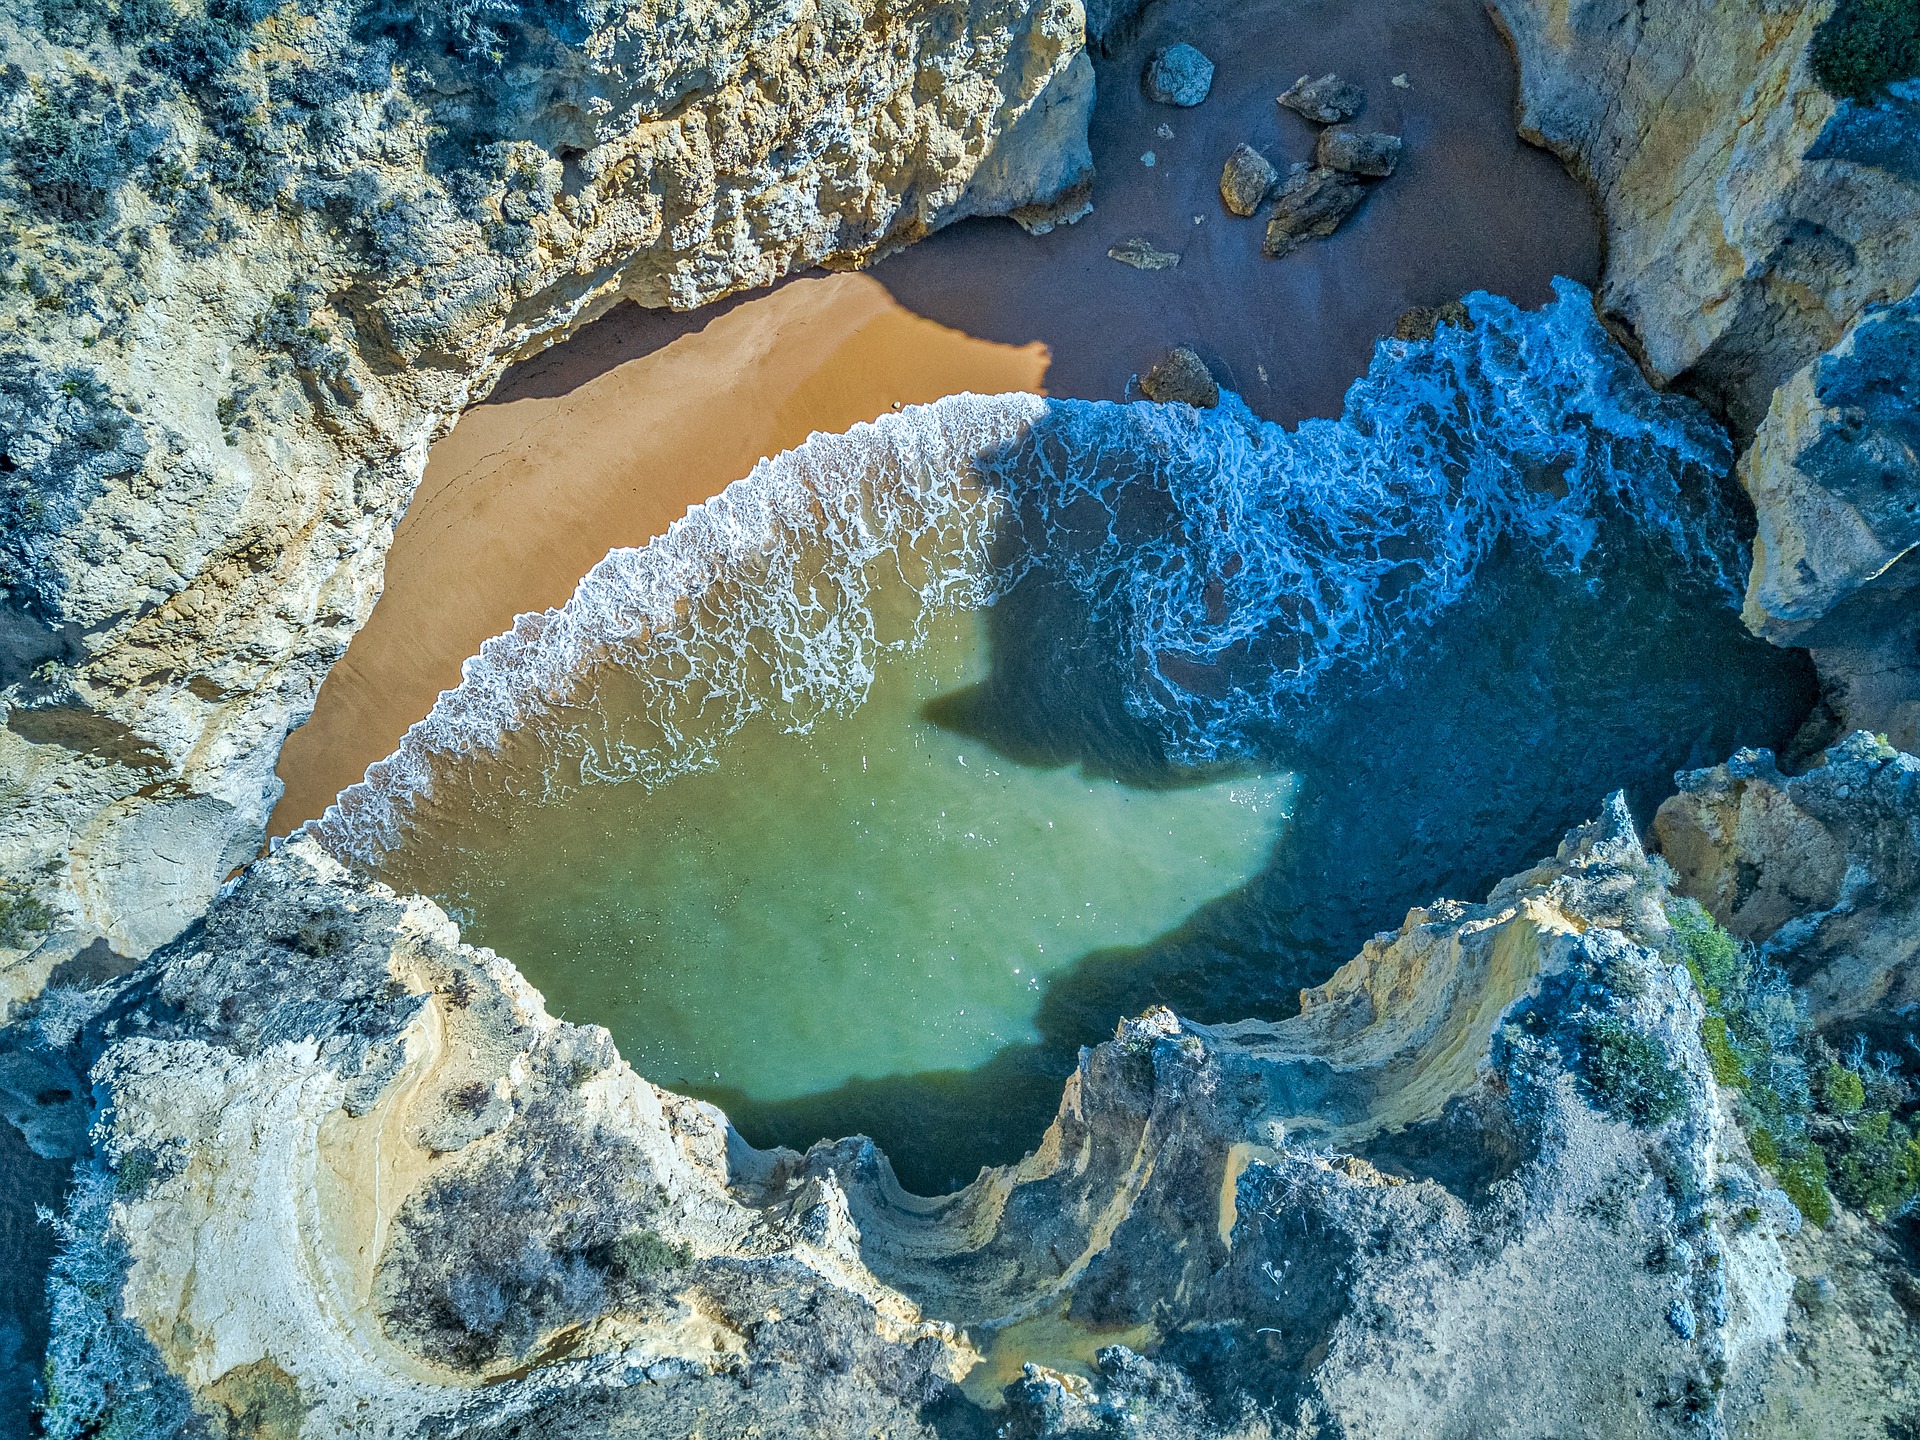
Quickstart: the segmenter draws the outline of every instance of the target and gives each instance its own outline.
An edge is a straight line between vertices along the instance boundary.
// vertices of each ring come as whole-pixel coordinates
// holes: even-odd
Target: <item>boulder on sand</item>
[[[1278,172],[1265,156],[1251,146],[1243,143],[1232,152],[1225,163],[1220,181],[1220,191],[1223,202],[1232,213],[1244,217],[1251,217],[1278,183]]]
[[[1220,396],[1218,383],[1196,352],[1185,346],[1176,347],[1141,379],[1140,386],[1149,399],[1159,403],[1184,403],[1200,408],[1210,408],[1218,404]]]
[[[1329,125],[1349,120],[1359,113],[1365,103],[1365,93],[1357,86],[1341,80],[1333,72],[1313,80],[1303,74],[1287,91],[1276,97],[1280,105],[1315,123]]]
[[[1324,168],[1301,168],[1288,177],[1277,194],[1262,249],[1265,255],[1275,258],[1285,256],[1309,239],[1330,236],[1364,201],[1368,188],[1365,182],[1347,172]]]
[[[1196,48],[1183,42],[1156,51],[1149,60],[1143,76],[1143,89],[1148,99],[1157,103],[1191,108],[1203,102],[1209,93],[1214,70],[1212,62]]]
[[[1161,250],[1150,241],[1140,237],[1135,237],[1120,242],[1109,248],[1107,253],[1110,258],[1137,269],[1146,270],[1158,270],[1176,267],[1180,262],[1180,253]]]
[[[1317,142],[1315,162],[1318,167],[1334,169],[1369,178],[1383,178],[1392,174],[1404,148],[1400,137],[1378,132],[1359,132],[1342,126],[1323,130]]]

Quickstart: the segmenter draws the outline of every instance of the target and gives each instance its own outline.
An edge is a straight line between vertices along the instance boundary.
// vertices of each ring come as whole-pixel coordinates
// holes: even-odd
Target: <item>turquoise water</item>
[[[864,705],[791,734],[762,715],[725,740],[713,764],[656,785],[587,786],[558,805],[528,799],[436,830],[436,845],[394,857],[392,879],[442,897],[467,922],[466,937],[516,958],[556,1012],[609,1025],[631,1063],[661,1084],[714,1087],[760,1102],[792,1100],[853,1081],[982,1064],[1003,1047],[1039,1041],[1035,1019],[1049,979],[1093,948],[1145,944],[1207,901],[1241,886],[1263,868],[1287,814],[1291,777],[1236,773],[1177,788],[1141,790],[1067,766],[1025,766],[927,719],[927,704],[984,679],[987,659],[979,614],[959,610],[936,616],[923,643],[880,662]]]
[[[911,1188],[935,1194],[1036,1141],[1078,1049],[1153,1002],[1206,1021],[1279,1014],[1409,906],[1442,895],[1476,899],[1624,787],[1644,817],[1680,768],[1714,762],[1741,744],[1785,745],[1813,701],[1806,660],[1751,639],[1735,610],[1747,561],[1729,491],[1727,438],[1690,401],[1652,393],[1571,285],[1543,312],[1476,296],[1471,326],[1420,344],[1384,342],[1340,419],[1281,431],[1229,399],[1218,411],[961,396],[777,456],[653,547],[611,554],[563,610],[527,618],[469,662],[466,679],[320,826],[327,844],[399,884],[439,896],[571,1018],[604,1022],[643,1074],[716,1100],[755,1144],[871,1133]]]

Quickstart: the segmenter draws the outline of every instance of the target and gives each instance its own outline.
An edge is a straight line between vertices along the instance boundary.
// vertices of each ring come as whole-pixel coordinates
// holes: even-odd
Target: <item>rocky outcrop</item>
[[[135,956],[174,936],[261,841],[279,744],[378,595],[384,550],[434,439],[509,363],[622,299],[685,308],[809,265],[854,266],[965,215],[1008,212],[1036,229],[1085,208],[1092,79],[1077,0],[890,6],[806,0],[775,6],[637,3],[612,7],[453,7],[424,18],[374,5],[134,11],[85,3],[0,17],[8,130],[0,298],[0,663],[0,871],[50,905],[58,933],[31,956],[0,951],[13,999],[37,989],[54,963],[96,934]]]
[[[1642,6],[1631,0],[1493,0],[1492,9],[1511,39],[1521,71],[1521,128],[1590,180],[1604,218],[1608,254],[1601,303],[1633,330],[1650,371],[1718,402],[1743,436],[1760,424],[1776,386],[1838,341],[1854,319],[1874,303],[1904,298],[1920,277],[1920,150],[1914,142],[1920,97],[1904,86],[1875,106],[1833,100],[1814,79],[1807,51],[1829,7],[1790,0],[1744,0],[1704,7]]]
[[[1742,751],[1724,765],[1681,775],[1679,793],[1661,805],[1654,824],[1660,851],[1678,874],[1678,888],[1703,905],[1737,937],[1757,944],[1805,990],[1814,1023],[1828,1028],[1848,1021],[1885,1031],[1920,1026],[1920,762],[1862,731],[1827,751],[1824,764],[1801,775],[1784,776],[1769,751]]]
[[[1902,746],[1920,745],[1920,631],[1914,623],[1914,543],[1920,486],[1913,459],[1916,388],[1913,308],[1904,302],[1920,280],[1920,80],[1897,83],[1870,102],[1834,99],[1815,79],[1809,47],[1830,6],[1759,0],[1702,7],[1645,7],[1627,1],[1491,0],[1520,60],[1522,129],[1589,180],[1604,218],[1608,252],[1600,303],[1633,332],[1648,370],[1709,400],[1752,445],[1739,470],[1760,520],[1745,615],[1754,630],[1780,643],[1812,647],[1841,723],[1886,732]]]
[[[1834,349],[1803,368],[1778,390],[1740,470],[1759,518],[1744,618],[1756,632],[1779,643],[1812,647],[1827,685],[1828,702],[1851,725],[1882,732],[1903,749],[1920,750],[1920,547],[1920,299],[1867,311]]]
[[[116,985],[70,1000],[67,1023],[41,1027],[44,1064],[89,1065],[98,1116],[92,1157],[65,1222],[52,1353],[56,1425],[160,1423],[195,1409],[238,1433],[265,1408],[294,1417],[301,1434],[678,1435],[692,1422],[784,1434],[1085,1433],[1125,1417],[1138,1434],[1388,1434],[1553,1433],[1568,1413],[1608,1417],[1614,1435],[1680,1434],[1759,1383],[1794,1287],[1779,1246],[1799,1217],[1750,1163],[1712,1083],[1687,972],[1666,960],[1664,893],[1617,798],[1605,817],[1479,905],[1434,904],[1371,943],[1285,1021],[1199,1027],[1157,1010],[1085,1055],[1037,1152],[938,1201],[905,1195],[871,1143],[852,1139],[799,1155],[750,1151],[712,1108],[656,1090],[623,1065],[603,1031],[554,1021],[507,961],[465,946],[434,906],[354,881],[304,839],[253,866],[197,927]],[[1643,1057],[1631,1077],[1594,1057],[1609,1044]]]

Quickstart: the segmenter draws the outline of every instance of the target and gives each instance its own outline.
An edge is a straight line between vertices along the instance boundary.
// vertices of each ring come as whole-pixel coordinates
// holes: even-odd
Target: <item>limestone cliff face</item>
[[[1808,46],[1831,6],[1799,0],[1744,0],[1706,6],[1645,6],[1629,0],[1490,0],[1515,45],[1522,81],[1520,126],[1590,180],[1603,214],[1608,251],[1601,303],[1630,329],[1654,377],[1682,385],[1724,410],[1738,438],[1755,437],[1739,471],[1760,519],[1745,615],[1756,632],[1780,643],[1813,647],[1833,706],[1849,724],[1888,732],[1902,746],[1920,745],[1920,662],[1915,659],[1913,547],[1920,504],[1913,421],[1920,398],[1911,294],[1920,278],[1920,81],[1901,82],[1873,104],[1834,100],[1811,74]]]
[[[1861,1021],[1897,1028],[1920,1017],[1920,762],[1859,732],[1826,752],[1825,764],[1802,775],[1784,776],[1768,751],[1742,752],[1723,765],[1680,776],[1681,792],[1662,804],[1654,824],[1661,851],[1679,875],[1679,888],[1702,904],[1737,936],[1758,944],[1804,988],[1815,1024]]]
[[[1751,629],[1777,642],[1811,647],[1827,682],[1829,703],[1852,725],[1884,733],[1904,750],[1920,749],[1920,478],[1920,295],[1864,314],[1834,349],[1804,367],[1778,390],[1740,471],[1758,512],[1758,529],[1745,615]]]
[[[1085,1057],[1038,1152],[940,1201],[906,1196],[867,1141],[822,1145],[806,1156],[750,1151],[712,1108],[655,1090],[620,1061],[603,1030],[554,1021],[507,961],[466,947],[434,906],[353,881],[305,840],[254,866],[197,927],[112,990],[48,993],[33,1012],[43,1065],[90,1064],[98,1124],[56,1277],[55,1424],[142,1423],[156,1434],[192,1408],[237,1432],[270,1413],[302,1435],[680,1435],[694,1421],[788,1435],[1104,1432],[1125,1420],[1134,1434],[1425,1435],[1556,1432],[1567,1414],[1607,1418],[1609,1435],[1687,1434],[1764,1370],[1792,1291],[1780,1244],[1799,1218],[1748,1162],[1711,1082],[1686,973],[1662,959],[1663,892],[1620,802],[1482,905],[1436,904],[1372,943],[1282,1023],[1203,1027],[1154,1011]],[[1605,1114],[1584,1069],[1582,1038],[1602,1016],[1656,1045],[1677,1108],[1652,1128]]]
[[[1492,0],[1492,9],[1511,37],[1521,69],[1520,127],[1590,180],[1602,211],[1608,247],[1602,304],[1630,326],[1656,378],[1680,380],[1725,406],[1737,433],[1752,433],[1778,384],[1838,340],[1855,317],[1873,303],[1904,298],[1920,278],[1920,162],[1915,161],[1916,97],[1899,94],[1874,107],[1834,101],[1811,75],[1807,48],[1830,7],[1798,0],[1742,0],[1708,6],[1645,6],[1630,0]]]
[[[434,439],[511,361],[621,299],[688,307],[812,264],[853,266],[964,214],[1007,213],[1040,227],[1085,207],[1092,80],[1078,0],[793,0],[777,5],[691,1],[430,7],[417,13],[343,1],[309,6],[215,4],[207,10],[10,6],[0,15],[7,164],[0,174],[0,651],[0,873],[52,901],[67,932],[140,955],[178,932],[261,839],[278,746],[377,597],[385,548]],[[13,996],[35,989],[59,946],[8,977]]]

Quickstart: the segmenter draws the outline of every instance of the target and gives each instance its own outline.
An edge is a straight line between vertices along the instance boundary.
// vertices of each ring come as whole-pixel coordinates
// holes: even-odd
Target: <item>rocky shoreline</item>
[[[1622,801],[1476,906],[1437,900],[1370,944],[1283,1020],[1203,1027],[1155,1010],[1083,1056],[1040,1149],[940,1200],[906,1195],[869,1142],[753,1152],[714,1109],[649,1085],[595,1028],[555,1020],[509,960],[466,945],[436,906],[356,879],[305,839],[256,861],[279,745],[375,599],[385,549],[435,436],[506,366],[617,300],[688,306],[814,263],[853,267],[968,213],[1053,225],[1085,207],[1092,72],[1078,4],[651,12],[600,28],[559,11],[427,45],[340,12],[206,15],[144,40],[113,10],[3,15],[15,115],[0,344],[5,473],[0,965],[5,1113],[41,1155],[77,1160],[53,1275],[48,1434],[411,1435],[1316,1435],[1591,1434],[1870,1435],[1920,1424],[1920,1291],[1914,1279],[1912,1085],[1870,1052],[1906,1043],[1919,1001],[1920,731],[1914,621],[1920,92],[1904,81],[1870,102],[1828,96],[1808,59],[1825,7],[1748,3],[1676,12],[1494,0],[1521,67],[1521,126],[1593,186],[1609,235],[1601,308],[1655,379],[1707,399],[1745,447],[1738,474],[1758,514],[1748,624],[1820,664],[1824,705],[1788,758],[1750,752],[1681,779],[1644,849]],[[458,46],[494,52],[484,85],[454,74]],[[465,137],[473,159],[447,168],[429,132]]]

